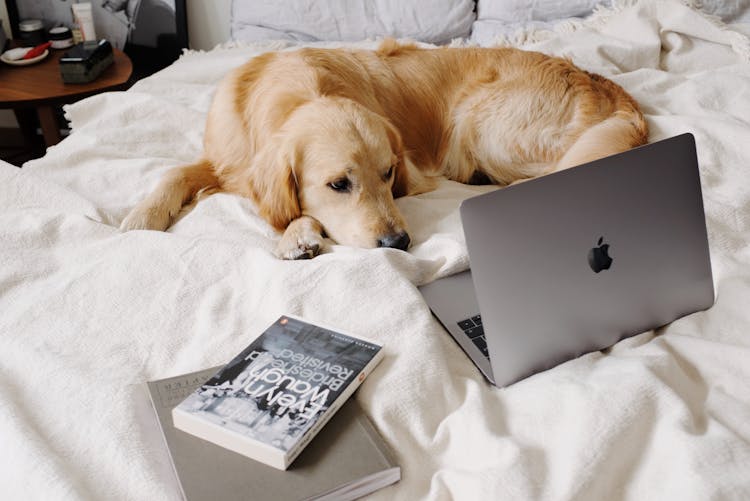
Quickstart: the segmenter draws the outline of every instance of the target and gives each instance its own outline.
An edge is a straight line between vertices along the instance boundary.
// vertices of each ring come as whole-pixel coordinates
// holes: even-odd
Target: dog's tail
[[[647,123],[636,101],[619,86],[607,79],[598,75],[590,74],[594,86],[598,87],[601,92],[614,102],[614,109],[611,115],[586,130],[570,147],[557,164],[556,171],[582,164],[631,149],[647,143],[649,131]]]
[[[130,213],[124,219],[120,227],[122,231],[144,229],[164,231],[168,228],[175,216],[179,213],[181,209],[202,191],[219,187],[220,183],[212,164],[207,160],[202,160],[196,163],[171,169],[160,181],[152,193],[134,207]]]

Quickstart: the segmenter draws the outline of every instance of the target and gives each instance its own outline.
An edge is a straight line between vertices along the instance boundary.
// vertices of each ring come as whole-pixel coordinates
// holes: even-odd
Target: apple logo
[[[609,248],[609,244],[602,244],[604,237],[600,237],[597,243],[597,247],[590,249],[588,255],[588,262],[591,268],[595,273],[599,273],[600,271],[609,269],[613,260],[608,254]]]

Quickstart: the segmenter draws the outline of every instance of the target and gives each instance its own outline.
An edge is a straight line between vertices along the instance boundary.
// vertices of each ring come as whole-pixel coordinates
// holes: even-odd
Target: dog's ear
[[[391,145],[392,150],[397,159],[395,167],[394,180],[391,190],[394,198],[405,196],[409,194],[409,177],[404,155],[402,138],[399,132],[387,119],[385,122],[386,131]]]
[[[294,170],[296,161],[296,155],[282,140],[273,140],[255,156],[251,170],[251,188],[261,216],[279,231],[284,231],[291,221],[301,216],[301,211],[297,193],[297,181]]]

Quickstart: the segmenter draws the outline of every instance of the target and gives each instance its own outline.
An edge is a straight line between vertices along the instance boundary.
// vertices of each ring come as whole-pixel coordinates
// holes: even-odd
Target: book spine
[[[170,464],[181,493],[183,501],[187,499],[177,467],[172,454],[172,450],[170,446],[169,440],[165,431],[162,413],[159,408],[159,404],[157,403],[158,385],[161,382],[153,381],[144,384],[143,386],[148,395],[151,405],[157,419],[159,426],[159,430],[164,444],[168,453]]]
[[[377,353],[348,386],[331,405],[323,415],[307,432],[287,454],[285,462],[287,467],[291,464],[307,445],[325,425],[338,410],[351,396],[383,358],[384,354],[384,350],[382,346]]]

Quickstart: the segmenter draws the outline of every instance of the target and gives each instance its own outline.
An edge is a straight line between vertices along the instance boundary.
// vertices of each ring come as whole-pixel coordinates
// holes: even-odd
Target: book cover
[[[176,407],[172,413],[175,427],[238,453],[280,469],[286,469],[326,422],[361,383],[382,358],[382,347],[374,342],[309,323],[292,316],[282,316],[245,349]]]
[[[341,501],[356,499],[400,480],[400,470],[386,444],[355,399],[349,399],[287,471],[278,470],[177,429],[172,425],[171,410],[219,369],[215,368],[149,382],[146,386],[183,498],[189,501],[241,500],[252,499],[257,501],[287,499],[334,499]]]

